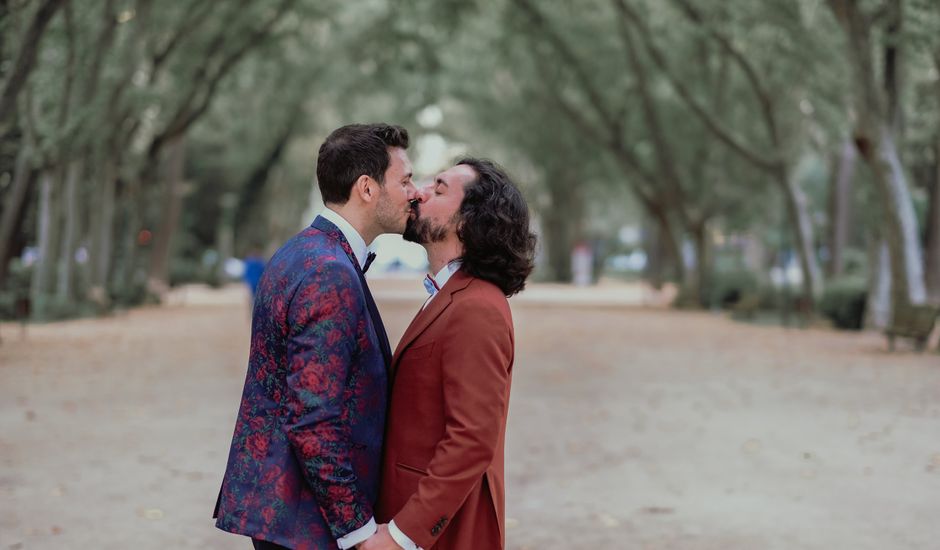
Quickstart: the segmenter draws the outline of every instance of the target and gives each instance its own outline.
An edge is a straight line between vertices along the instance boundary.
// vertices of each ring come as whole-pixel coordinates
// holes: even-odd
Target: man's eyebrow
[[[404,174],[402,178],[402,181],[404,181],[412,178],[413,174],[412,172],[407,172],[409,173]]]
[[[435,180],[435,184],[445,185],[443,186],[448,187],[450,186],[441,178],[436,178]]]

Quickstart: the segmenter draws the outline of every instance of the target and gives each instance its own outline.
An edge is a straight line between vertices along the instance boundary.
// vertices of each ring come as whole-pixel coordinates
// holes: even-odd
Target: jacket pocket
[[[399,462],[396,462],[396,467],[403,470],[423,476],[427,476],[429,474],[425,470]]]
[[[435,342],[432,342],[407,349],[403,354],[403,358],[410,360],[420,360],[429,357],[432,353]]]

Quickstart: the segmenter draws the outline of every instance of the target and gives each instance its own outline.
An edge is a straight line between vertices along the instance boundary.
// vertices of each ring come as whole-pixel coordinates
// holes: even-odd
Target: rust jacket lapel
[[[446,309],[452,303],[454,294],[467,287],[472,280],[471,276],[467,274],[461,269],[452,275],[444,286],[423,310],[419,311],[410,324],[403,335],[396,349],[392,362],[392,373],[393,377],[402,353],[413,343],[415,339],[428,329],[431,325]]]

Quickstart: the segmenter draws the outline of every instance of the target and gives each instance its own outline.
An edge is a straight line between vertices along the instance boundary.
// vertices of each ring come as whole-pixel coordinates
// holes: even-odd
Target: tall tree
[[[647,50],[683,101],[710,131],[713,136],[746,161],[767,173],[778,186],[783,194],[793,234],[793,240],[803,273],[803,299],[811,305],[822,290],[822,277],[817,258],[813,226],[807,196],[793,176],[794,159],[787,156],[788,140],[778,111],[780,100],[772,91],[768,81],[759,71],[755,63],[737,47],[729,36],[720,30],[715,22],[711,21],[693,4],[685,0],[674,0],[680,12],[696,25],[726,54],[741,73],[757,104],[756,119],[763,123],[766,143],[763,151],[749,144],[724,124],[705,104],[695,97],[684,79],[674,73],[662,48],[658,46],[648,25],[636,9],[624,0],[616,0],[623,16],[629,19],[643,37]]]
[[[917,222],[907,176],[901,159],[898,135],[900,128],[900,83],[904,61],[899,35],[903,19],[903,4],[901,0],[888,0],[883,15],[865,9],[858,0],[829,0],[829,6],[845,32],[848,59],[853,71],[857,122],[855,132],[855,140],[862,157],[871,170],[883,211],[884,233],[890,258],[891,294],[894,309],[913,303],[921,303],[927,298],[923,275],[922,251]],[[883,63],[879,66],[875,57],[878,36],[885,36],[879,50],[883,52]]]

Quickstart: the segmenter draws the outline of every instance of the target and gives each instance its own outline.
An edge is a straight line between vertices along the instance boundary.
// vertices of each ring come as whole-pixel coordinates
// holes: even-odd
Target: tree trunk
[[[571,261],[571,256],[575,243],[585,236],[581,234],[584,212],[583,199],[580,192],[580,187],[569,182],[577,181],[575,176],[559,174],[558,178],[550,178],[549,189],[551,205],[545,216],[546,243],[551,274],[551,280],[559,282],[571,282],[573,277]]]
[[[701,307],[706,307],[709,305],[707,291],[709,287],[709,278],[711,271],[711,240],[706,224],[702,223],[694,228],[692,232],[695,245],[695,262],[694,277],[690,283],[689,291],[694,293]]]
[[[833,175],[830,192],[828,245],[829,249],[829,261],[827,267],[827,273],[829,277],[838,277],[844,273],[844,252],[847,245],[851,223],[851,209],[852,193],[857,155],[856,150],[851,141],[847,140],[841,148]]]
[[[898,0],[889,1],[880,19],[868,14],[858,2],[846,0],[829,0],[831,9],[847,33],[849,58],[853,69],[858,121],[855,140],[861,154],[872,171],[879,202],[883,205],[883,236],[887,243],[891,257],[892,301],[894,307],[920,303],[926,299],[921,246],[911,196],[895,138],[902,125],[898,108],[901,92],[899,77],[902,65],[900,51],[896,46],[902,23],[902,2]],[[877,31],[873,26],[877,21],[888,21],[884,39],[885,67],[878,67],[873,56]],[[884,79],[878,82],[879,71]]]
[[[70,162],[66,171],[63,207],[64,219],[64,232],[61,249],[56,290],[56,295],[61,302],[70,302],[74,300],[75,257],[80,229],[80,203],[78,196],[79,179],[82,173],[82,164],[79,160]]]
[[[28,192],[35,178],[35,173],[29,164],[31,153],[31,149],[28,144],[23,143],[16,160],[11,188],[8,192],[0,219],[0,289],[4,284],[9,261],[14,245],[14,237],[17,227],[22,223],[24,206]]]
[[[679,239],[673,229],[667,215],[661,210],[655,209],[648,211],[653,225],[649,229],[646,248],[648,260],[647,269],[647,277],[654,288],[660,288],[665,281],[670,278],[668,274],[671,268],[671,278],[683,285],[686,280],[686,270]]]
[[[902,48],[906,37],[902,37],[904,17],[904,0],[886,0],[882,14],[885,20],[883,55],[883,73],[882,77],[886,103],[886,120],[892,134],[903,140],[904,122],[903,97],[902,99],[904,68],[904,52]]]
[[[928,299],[931,303],[940,304],[940,136],[937,136],[935,146],[935,154],[932,179],[928,184],[928,191],[929,201],[927,213],[925,275]]]
[[[876,140],[871,142],[871,149],[865,156],[874,176],[879,201],[883,206],[884,234],[891,256],[892,299],[894,305],[923,303],[926,299],[926,289],[924,284],[922,252],[916,217],[910,192],[894,139],[890,129],[881,125]]]
[[[883,329],[888,326],[892,309],[890,255],[886,241],[882,237],[872,239],[868,248],[869,282],[866,317],[867,317],[866,325],[876,329]]]
[[[659,225],[655,219],[650,215],[645,224],[643,244],[647,259],[645,271],[645,277],[654,288],[659,289],[663,286],[666,278],[665,274],[666,268],[666,257],[668,253],[664,245]]]
[[[91,286],[89,292],[89,296],[98,306],[102,310],[107,309],[111,303],[108,293],[108,283],[113,251],[115,208],[115,199],[117,171],[113,161],[106,159],[100,185],[100,200],[99,211],[95,219],[92,238],[93,242]]]
[[[660,229],[660,236],[673,264],[673,277],[677,283],[682,284],[686,283],[686,267],[683,254],[682,255],[681,236],[674,231],[673,224],[666,213],[658,209],[654,214]]]
[[[557,282],[572,282],[571,256],[573,244],[572,237],[574,231],[570,228],[571,222],[557,206],[553,205],[550,210],[545,213],[545,231],[546,237],[544,241],[548,252],[549,280]]]
[[[149,294],[158,298],[162,298],[169,288],[169,265],[172,252],[173,238],[177,229],[182,208],[182,201],[184,166],[185,136],[181,136],[169,142],[166,149],[165,168],[162,172],[165,180],[165,199],[161,212],[162,216],[160,225],[154,235],[150,266],[147,283],[147,289]]]
[[[783,188],[788,217],[794,233],[795,240],[793,244],[799,259],[803,276],[802,291],[806,307],[812,307],[822,290],[822,276],[817,259],[813,243],[813,226],[806,195],[796,182],[792,180],[785,167],[781,164],[776,171],[776,177],[779,185]]]
[[[40,192],[37,219],[38,253],[38,259],[33,271],[31,285],[32,312],[37,320],[45,317],[53,283],[56,264],[55,250],[58,239],[58,230],[55,186],[53,173],[47,169],[40,174]]]
[[[220,212],[219,221],[216,232],[216,247],[219,254],[218,258],[218,262],[215,267],[215,280],[220,282],[224,280],[225,275],[224,270],[225,260],[234,256],[235,229],[236,215],[238,203],[238,197],[234,192],[223,193],[220,199]]]
[[[121,230],[118,234],[121,238],[119,259],[121,263],[116,267],[113,288],[119,302],[124,305],[133,305],[136,301],[137,287],[139,283],[137,270],[138,240],[142,227],[142,220],[143,204],[140,180],[132,180],[120,197],[121,211]]]

